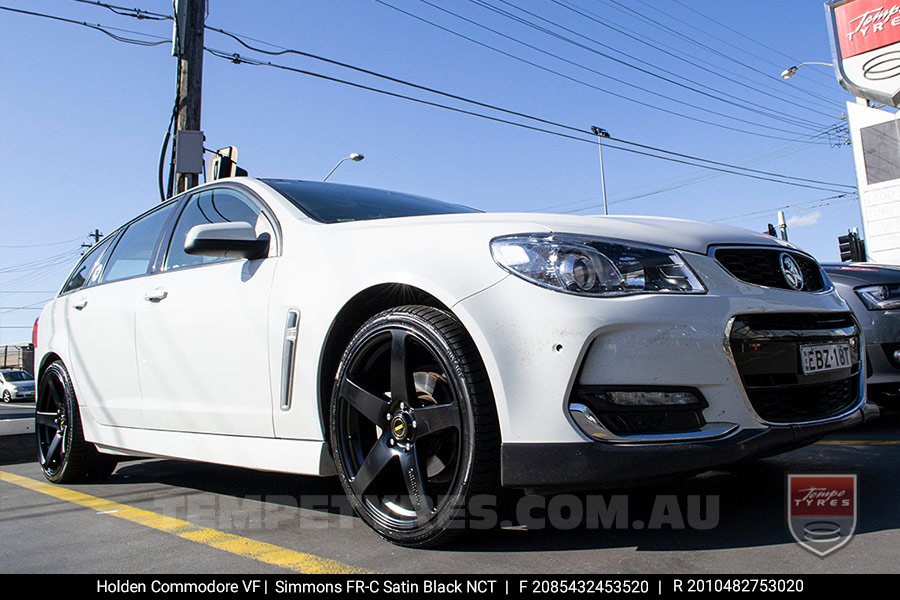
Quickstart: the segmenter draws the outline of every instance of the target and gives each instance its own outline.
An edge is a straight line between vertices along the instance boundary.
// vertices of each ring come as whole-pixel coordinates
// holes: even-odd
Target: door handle
[[[153,303],[159,302],[167,297],[168,292],[161,288],[157,288],[152,291],[145,293],[144,298],[146,301],[155,302]]]
[[[83,309],[87,306],[88,302],[86,298],[83,298],[73,305],[74,308],[79,311]]]

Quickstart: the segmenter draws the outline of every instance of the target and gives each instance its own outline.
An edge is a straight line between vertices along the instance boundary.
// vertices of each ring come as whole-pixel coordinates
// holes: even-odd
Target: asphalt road
[[[705,573],[900,572],[900,512],[897,508],[900,486],[900,418],[892,416],[791,453],[671,483],[603,494],[627,494],[630,514],[649,515],[658,495],[674,495],[683,507],[691,495],[719,500],[718,524],[710,529],[593,529],[583,524],[572,529],[510,527],[478,534],[452,546],[431,550],[403,550],[379,539],[355,517],[341,514],[342,496],[335,480],[273,474],[202,464],[160,460],[124,462],[107,482],[66,487],[45,485],[33,455],[31,436],[0,438],[0,563],[4,572],[139,573],[151,572],[281,572],[289,569],[319,573],[333,567],[391,573],[438,572],[468,573],[485,572],[574,574],[648,572]],[[859,477],[859,514],[856,536],[846,547],[821,560],[794,544],[785,526],[785,474],[791,472],[857,473]]]
[[[35,403],[33,402],[16,402],[6,403],[0,402],[0,420],[5,419],[19,418],[21,417],[25,418],[32,417],[35,409]]]

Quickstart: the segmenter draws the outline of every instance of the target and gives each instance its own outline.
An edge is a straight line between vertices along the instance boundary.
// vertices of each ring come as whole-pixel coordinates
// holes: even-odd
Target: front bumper
[[[847,307],[834,292],[810,293],[764,288],[739,282],[709,256],[685,254],[686,260],[710,290],[704,295],[648,295],[606,299],[578,297],[547,290],[512,276],[452,307],[475,339],[491,378],[503,437],[503,483],[515,487],[606,484],[704,469],[805,444],[828,432],[852,426],[862,420],[860,409],[865,400],[862,388],[853,404],[822,419],[776,424],[759,417],[751,402],[729,346],[730,326],[740,315],[782,313],[847,315]],[[703,421],[711,426],[698,435],[676,435],[677,442],[658,436],[638,436],[634,438],[587,436],[568,411],[574,390],[585,387],[695,389],[704,400]]]
[[[36,395],[34,390],[28,391],[15,390],[11,392],[11,398],[14,400],[34,400]]]
[[[860,424],[865,421],[864,408],[860,407],[840,420],[818,425],[796,425],[743,430],[721,439],[704,441],[638,445],[586,442],[567,444],[526,444],[504,443],[502,447],[502,481],[505,486],[516,488],[570,489],[604,485],[626,485],[671,475],[698,472],[733,463],[783,452],[812,443],[827,434]]]

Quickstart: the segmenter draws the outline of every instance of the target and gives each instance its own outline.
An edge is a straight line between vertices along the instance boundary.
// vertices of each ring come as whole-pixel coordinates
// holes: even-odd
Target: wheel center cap
[[[405,413],[399,413],[391,419],[390,424],[391,434],[395,440],[400,441],[406,440],[410,432],[410,417]]]

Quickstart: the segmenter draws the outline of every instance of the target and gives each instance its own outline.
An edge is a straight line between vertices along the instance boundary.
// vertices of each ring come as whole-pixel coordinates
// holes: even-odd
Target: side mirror
[[[270,241],[269,235],[265,233],[257,237],[254,229],[250,224],[243,222],[221,223],[198,225],[190,229],[186,238],[184,249],[187,254],[192,255],[217,257],[255,259],[264,257],[268,252]]]

